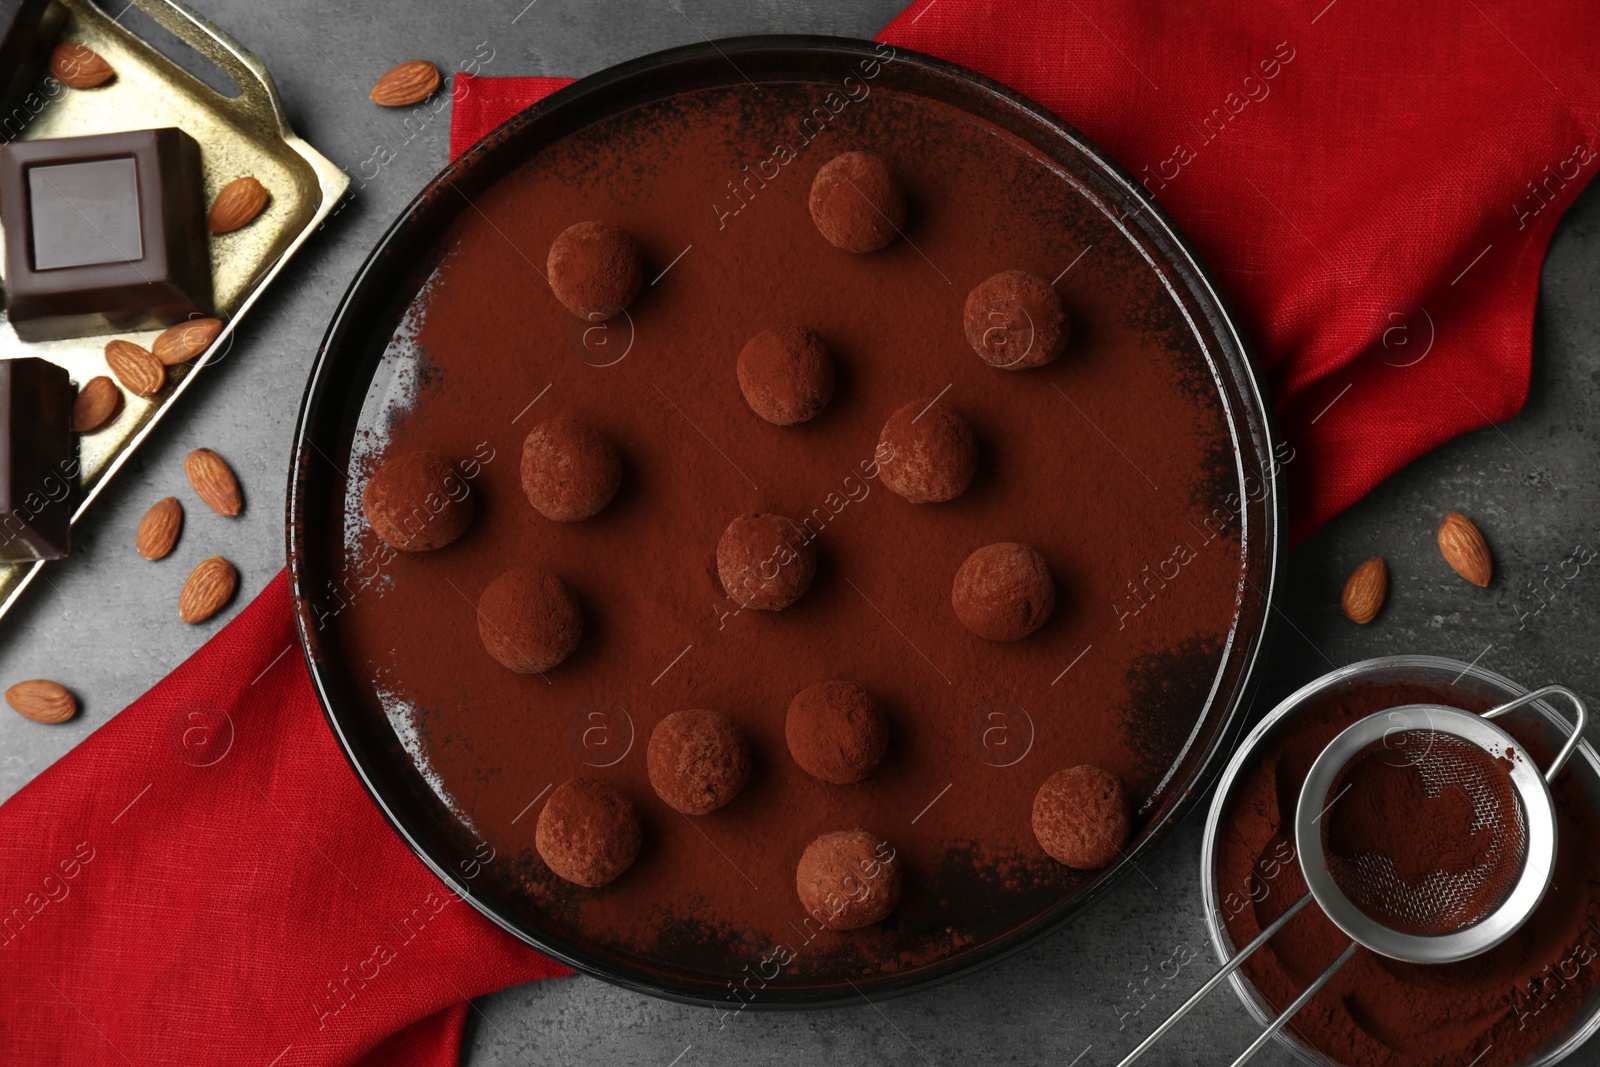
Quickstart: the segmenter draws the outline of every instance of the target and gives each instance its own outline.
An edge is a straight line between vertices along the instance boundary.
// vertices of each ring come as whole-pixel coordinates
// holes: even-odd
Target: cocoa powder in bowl
[[[429,551],[444,547],[459,538],[471,524],[475,508],[467,483],[444,456],[430,449],[395,457],[384,464],[369,480],[362,493],[363,510],[374,531],[393,548],[410,552]]]
[[[1579,776],[1593,777],[1581,752],[1551,785],[1557,822],[1556,868],[1544,898],[1528,921],[1500,945],[1481,955],[1447,965],[1418,965],[1387,959],[1358,946],[1354,955],[1294,1018],[1294,1035],[1339,1063],[1355,1067],[1497,1067],[1529,1062],[1534,1052],[1567,1031],[1600,975],[1600,819]],[[1301,709],[1253,753],[1232,786],[1217,837],[1214,872],[1219,909],[1233,945],[1247,944],[1306,892],[1294,846],[1294,805],[1314,759],[1344,728],[1366,716],[1404,705],[1441,703],[1481,713],[1489,704],[1481,698],[1432,686],[1355,681]],[[1351,943],[1313,901],[1242,965],[1242,972],[1275,1013],[1292,1001]],[[1375,818],[1388,828],[1388,848],[1414,829],[1396,828],[1392,809],[1350,812],[1341,834],[1345,848],[1368,846],[1381,830],[1365,820]],[[1520,741],[1525,756],[1544,766],[1551,756],[1510,718],[1497,721]],[[1470,860],[1470,854],[1443,850],[1445,865]]]

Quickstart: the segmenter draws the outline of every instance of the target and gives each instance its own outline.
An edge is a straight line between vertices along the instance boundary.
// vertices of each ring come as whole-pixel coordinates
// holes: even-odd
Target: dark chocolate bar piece
[[[64,16],[64,9],[48,0],[0,0],[0,142],[8,142],[16,139],[45,102],[45,94],[36,91],[36,84]]]
[[[0,360],[0,564],[62,558],[68,554],[70,522],[79,472],[75,443],[70,428],[75,391],[66,370],[38,357]]]
[[[22,340],[36,341],[165,327],[210,310],[211,282],[199,145],[174,127],[114,134],[20,142],[0,146],[0,221],[6,236],[5,276],[8,316]]]

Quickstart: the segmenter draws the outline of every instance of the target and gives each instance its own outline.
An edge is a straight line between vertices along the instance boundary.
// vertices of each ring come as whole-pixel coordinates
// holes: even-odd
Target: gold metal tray
[[[227,74],[241,90],[234,99],[220,94],[86,0],[56,0],[66,13],[58,43],[81,43],[105,58],[117,73],[113,81],[93,90],[74,90],[44,76],[27,103],[39,109],[19,139],[28,140],[174,126],[185,130],[201,147],[207,203],[234,178],[253,174],[272,194],[267,210],[254,223],[233,233],[210,237],[215,313],[226,325],[210,349],[187,364],[168,368],[168,384],[153,397],[142,398],[123,390],[124,407],[114,422],[92,434],[78,435],[79,488],[71,503],[75,526],[103,487],[183,393],[191,380],[227,345],[236,326],[271,281],[332,210],[350,182],[347,175],[292,132],[270,74],[252,54],[176,0],[133,0],[133,5]],[[21,342],[0,311],[0,358],[36,355],[65,367],[78,385],[110,372],[103,355],[104,343],[118,335],[149,347],[158,331],[34,343]],[[0,565],[0,616],[10,609],[44,563]]]

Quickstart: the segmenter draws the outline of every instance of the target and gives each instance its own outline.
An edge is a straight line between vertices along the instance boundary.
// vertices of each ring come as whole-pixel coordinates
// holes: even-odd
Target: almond
[[[233,471],[219,454],[208,448],[200,448],[193,451],[186,457],[184,465],[187,478],[201,500],[217,513],[229,517],[237,516],[242,507],[240,486]]]
[[[219,556],[212,556],[202,560],[191,572],[186,580],[179,597],[179,614],[182,621],[189,624],[196,624],[210,618],[225,606],[235,593],[238,580],[237,571],[231,563]]]
[[[266,189],[253,175],[237,179],[225,186],[218,194],[211,207],[208,220],[208,228],[212,234],[224,234],[238,230],[253,221],[264,209],[270,197]]]
[[[181,503],[174,497],[167,497],[153,504],[140,522],[136,535],[136,549],[143,558],[152,561],[162,559],[173,550],[182,528],[184,515]]]
[[[1467,517],[1456,511],[1445,515],[1438,530],[1437,539],[1441,554],[1457,574],[1474,585],[1486,587],[1492,578],[1492,563],[1488,548],[1481,532]]]
[[[1377,614],[1386,599],[1388,580],[1386,564],[1382,558],[1373,558],[1363,563],[1352,572],[1344,585],[1341,601],[1342,612],[1353,622],[1363,625],[1371,621]]]
[[[61,723],[73,717],[77,710],[77,702],[71,692],[58,683],[48,680],[36,679],[17,683],[5,691],[5,699],[15,711],[32,721],[49,724]]]
[[[102,375],[88,380],[80,389],[73,405],[71,430],[78,433],[92,433],[102,428],[114,419],[122,407],[122,394],[111,378]]]
[[[386,107],[402,107],[419,103],[431,96],[439,87],[442,79],[438,69],[433,63],[423,60],[414,60],[399,64],[384,74],[375,84],[369,94],[371,101]]]
[[[149,397],[160,391],[166,382],[166,370],[164,365],[149,351],[131,341],[116,339],[107,343],[104,352],[107,364],[123,386],[136,395]]]
[[[95,88],[109,81],[114,75],[114,69],[99,55],[81,44],[63,44],[53,49],[49,62],[50,73],[67,86],[77,89]]]
[[[214,318],[203,318],[186,321],[170,327],[157,337],[151,348],[152,353],[165,367],[182,363],[206,351],[221,332],[224,323]]]

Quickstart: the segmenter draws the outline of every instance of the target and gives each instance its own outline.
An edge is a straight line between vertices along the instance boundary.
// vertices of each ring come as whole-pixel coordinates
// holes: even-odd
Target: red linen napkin
[[[451,1065],[457,1062],[468,997],[534,978],[569,973],[508,936],[451,893],[404,845],[361,786],[325,724],[295,638],[286,575],[280,574],[237,618],[173,673],[0,808],[0,1064],[249,1064],[258,1067],[314,1064]]]
[[[1538,268],[1556,218],[1595,169],[1595,80],[1586,70],[1600,9],[1468,0],[1440,7],[1387,0],[1313,0],[1309,5],[1247,0],[1196,0],[1178,7],[1098,0],[930,0],[908,10],[882,36],[891,43],[943,55],[1007,82],[1056,110],[1149,182],[1220,279],[1261,349],[1288,443],[1297,532],[1304,534],[1419,453],[1459,432],[1514,413],[1525,395]],[[456,901],[393,833],[357,782],[324,723],[294,640],[287,586],[281,574],[239,617],[178,670],[0,808],[0,1064],[453,1064],[469,996],[562,971]],[[451,147],[455,152],[562,81],[460,78]]]
[[[1583,2],[1531,5],[1492,0],[1416,4],[1397,0],[1201,0],[1178,5],[1117,0],[925,0],[908,8],[878,39],[964,64],[1032,97],[1084,132],[1147,186],[1197,248],[1257,346],[1285,441],[1292,538],[1295,543],[1407,463],[1453,436],[1513,416],[1526,398],[1540,265],[1557,219],[1600,166],[1600,87],[1590,55],[1600,38],[1600,5]],[[451,132],[455,155],[561,81],[461,76]]]

